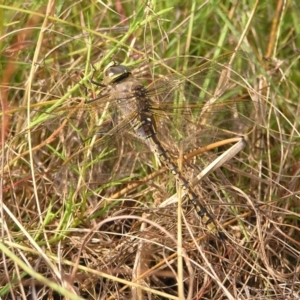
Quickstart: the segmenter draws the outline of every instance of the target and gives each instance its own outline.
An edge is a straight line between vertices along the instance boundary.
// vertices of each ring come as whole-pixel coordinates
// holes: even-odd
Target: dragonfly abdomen
[[[166,149],[162,146],[160,142],[157,138],[153,123],[153,117],[149,116],[147,111],[146,115],[143,120],[143,113],[141,113],[141,128],[145,133],[146,139],[150,141],[151,145],[150,147],[159,158],[162,163],[167,167],[183,190],[185,194],[184,196],[188,198],[188,199],[193,205],[197,214],[200,218],[203,223],[212,233],[216,234],[219,238],[223,239],[223,234],[219,231],[216,223],[211,215],[205,207],[200,203],[199,198],[188,181],[179,170],[177,165],[174,162],[172,158]]]

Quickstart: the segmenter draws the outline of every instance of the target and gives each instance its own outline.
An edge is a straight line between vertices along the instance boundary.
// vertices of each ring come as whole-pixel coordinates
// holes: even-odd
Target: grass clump
[[[44,299],[48,297],[76,299],[299,299],[299,293],[299,77],[299,29],[296,1],[272,3],[265,1],[257,3],[221,1],[195,2],[174,1],[140,2],[115,1],[114,5],[100,2],[80,1],[73,4],[48,2],[30,4],[15,1],[9,5],[0,5],[1,23],[1,173],[0,180],[1,202],[1,258],[0,299]],[[190,210],[190,203],[177,204],[181,191],[175,184],[175,180],[122,118],[115,105],[106,101],[85,102],[99,96],[101,88],[91,83],[91,79],[101,83],[104,68],[112,60],[116,60],[130,67],[141,82],[164,92],[160,99],[153,93],[157,123],[157,135],[191,183],[201,175],[202,179],[193,186],[199,198],[209,209],[227,238],[222,242],[210,234]],[[233,137],[237,141],[242,133],[248,145],[230,160],[204,177],[201,172],[232,146],[224,142]],[[223,75],[221,65],[225,70],[234,66],[230,83],[218,87],[218,80]],[[176,85],[184,76],[188,81],[173,93],[167,77]],[[202,64],[199,76],[189,76],[198,71]],[[214,95],[220,102],[211,104]],[[230,66],[233,53],[236,59]],[[159,103],[163,95],[165,102]]]

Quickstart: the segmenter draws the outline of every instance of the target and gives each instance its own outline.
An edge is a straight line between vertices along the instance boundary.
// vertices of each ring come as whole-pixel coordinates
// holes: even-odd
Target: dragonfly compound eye
[[[105,84],[110,84],[118,82],[118,81],[127,77],[131,74],[131,73],[130,69],[126,66],[122,65],[115,65],[115,64],[111,66],[109,65],[104,72],[104,80]]]

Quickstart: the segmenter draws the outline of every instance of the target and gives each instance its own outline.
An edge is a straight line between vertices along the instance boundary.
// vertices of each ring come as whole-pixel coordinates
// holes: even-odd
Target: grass
[[[110,299],[296,299],[300,298],[299,267],[299,135],[299,63],[300,31],[297,1],[272,3],[268,1],[253,2],[207,1],[174,1],[140,2],[117,1],[111,6],[101,2],[81,1],[73,3],[37,2],[29,4],[16,1],[0,5],[1,54],[1,173],[0,180],[1,202],[1,248],[0,299]],[[157,133],[163,144],[191,182],[233,144],[223,142],[229,138],[237,138],[242,130],[248,145],[233,158],[197,182],[194,188],[199,198],[209,209],[227,238],[224,243],[209,233],[192,211],[190,202],[177,203],[182,190],[176,191],[175,179],[133,132],[122,128],[122,120],[107,103],[97,102],[87,105],[84,101],[98,97],[100,88],[90,83],[92,78],[101,83],[104,68],[112,59],[122,62],[134,70],[134,74],[148,84],[166,75],[179,79],[181,74],[192,74],[204,62],[207,69],[201,73],[206,79],[198,81],[193,77],[184,88],[192,109],[180,110],[186,98],[177,98],[168,117],[157,109]],[[212,93],[217,90],[217,77],[211,77],[211,65],[220,72],[219,64],[227,64],[232,55],[225,54],[237,50],[231,82],[239,83],[221,95],[217,105],[200,105],[199,100],[205,94],[204,87]],[[237,126],[232,126],[232,108],[220,101],[237,100],[241,104]],[[110,133],[111,121],[115,126]]]

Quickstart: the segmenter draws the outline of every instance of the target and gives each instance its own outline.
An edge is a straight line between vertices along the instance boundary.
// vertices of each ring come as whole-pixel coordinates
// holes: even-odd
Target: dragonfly
[[[98,95],[87,100],[67,101],[54,109],[45,111],[44,116],[40,114],[36,124],[31,129],[32,149],[36,163],[41,174],[47,174],[48,170],[45,166],[57,167],[54,180],[57,184],[60,194],[77,180],[73,177],[80,178],[76,183],[78,189],[87,185],[93,195],[100,191],[101,181],[108,182],[110,174],[121,173],[119,160],[127,156],[120,154],[113,158],[112,152],[103,150],[118,148],[123,149],[125,144],[127,149],[137,146],[134,151],[139,152],[140,148],[149,150],[159,162],[167,168],[181,187],[185,197],[193,206],[202,223],[210,232],[223,239],[222,231],[211,211],[200,198],[195,188],[195,182],[190,180],[180,169],[175,161],[178,156],[177,145],[182,139],[184,147],[183,152],[187,153],[214,140],[221,140],[229,136],[243,136],[248,134],[255,123],[255,102],[252,98],[255,91],[252,87],[254,73],[249,66],[250,61],[246,54],[236,55],[235,61],[231,62],[232,53],[221,56],[213,61],[202,58],[202,63],[196,67],[178,72],[170,69],[171,60],[160,61],[150,69],[158,77],[140,76],[126,65],[112,62],[104,69],[102,82],[91,80],[100,89]],[[141,155],[143,161],[150,158],[145,150]],[[189,57],[189,61],[199,61],[199,57]],[[16,158],[28,155],[26,151]],[[15,163],[16,159],[10,159],[11,164]],[[51,135],[44,141],[39,139]],[[167,69],[169,74],[161,75]],[[77,166],[84,166],[79,172]],[[54,134],[59,137],[58,141],[54,138]],[[18,144],[17,138],[12,143]],[[124,175],[129,174],[126,168]],[[183,160],[183,170],[186,165]],[[45,151],[46,147],[52,151]],[[47,120],[42,119],[46,116]]]
[[[238,122],[239,129],[245,128],[246,123],[250,123],[249,114],[251,104],[248,99],[229,99],[222,97],[227,89],[233,90],[237,85],[241,89],[241,83],[249,89],[241,74],[236,71],[229,65],[219,60],[212,66],[211,62],[200,67],[181,74],[173,74],[153,82],[147,87],[133,75],[129,67],[113,61],[104,69],[102,84],[92,80],[92,83],[106,89],[99,96],[86,102],[88,104],[106,102],[116,105],[122,116],[121,122],[110,131],[110,135],[123,131],[125,127],[129,127],[136,133],[137,137],[147,145],[158,159],[172,174],[184,193],[184,197],[192,203],[197,215],[208,230],[222,240],[226,237],[219,227],[212,214],[200,200],[191,183],[182,173],[167,149],[162,145],[158,132],[162,136],[176,124],[177,128],[184,127],[192,135],[196,127],[200,127],[206,122],[216,122],[215,126],[226,121],[225,132],[234,125],[228,123],[232,117],[232,122]],[[160,118],[164,120],[171,117],[175,118],[167,127],[159,126]],[[202,98],[210,98],[203,104]],[[210,77],[211,71],[215,73],[214,77]]]

